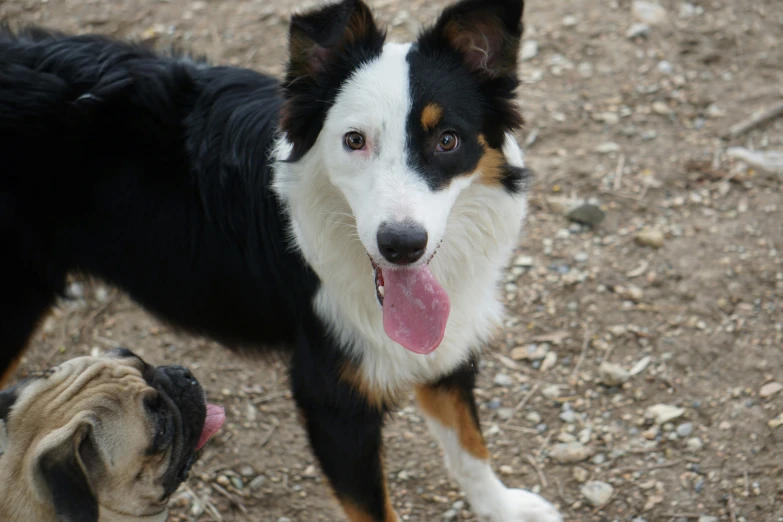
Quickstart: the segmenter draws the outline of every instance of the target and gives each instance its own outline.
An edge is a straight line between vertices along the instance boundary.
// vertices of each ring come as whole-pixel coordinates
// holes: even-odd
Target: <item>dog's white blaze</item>
[[[462,176],[443,191],[432,192],[418,173],[406,164],[406,121],[410,107],[409,70],[406,55],[410,45],[388,43],[380,57],[359,69],[341,90],[314,147],[298,163],[276,163],[274,187],[292,213],[292,232],[300,250],[323,282],[314,302],[317,313],[334,332],[341,346],[361,362],[364,377],[374,385],[392,392],[435,379],[452,371],[489,340],[502,323],[503,309],[498,290],[509,257],[517,243],[526,208],[525,195],[512,195],[500,187],[490,187],[473,182],[476,176]],[[428,228],[428,257],[443,239],[430,265],[433,275],[451,297],[451,312],[442,345],[426,357],[409,351],[389,339],[384,330],[371,266],[366,254],[377,255],[374,236],[382,219],[410,217]],[[365,131],[371,151],[357,158],[343,148],[343,134],[352,130]],[[508,136],[503,151],[511,165],[523,166],[522,154],[513,136]],[[283,138],[277,143],[276,158],[286,159],[292,147]]]
[[[457,432],[453,429],[445,426],[437,420],[424,414],[431,433],[437,438],[444,453],[445,464],[450,474],[465,493],[470,503],[473,512],[493,522],[562,522],[562,518],[552,504],[541,497],[525,490],[507,488],[494,473],[488,460],[479,459],[466,452],[461,446]]]

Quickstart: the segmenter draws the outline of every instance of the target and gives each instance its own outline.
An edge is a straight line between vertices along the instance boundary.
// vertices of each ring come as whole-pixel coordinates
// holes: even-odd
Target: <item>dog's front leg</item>
[[[434,383],[417,387],[416,392],[418,402],[424,413],[431,432],[437,437],[443,450],[446,465],[453,477],[465,492],[474,512],[494,522],[561,522],[562,518],[553,505],[538,495],[524,490],[507,488],[498,478],[491,468],[489,454],[481,432],[473,390],[475,385],[475,371],[473,362],[459,368],[451,374]]]
[[[398,522],[391,504],[383,469],[381,433],[386,409],[377,404],[372,404],[368,397],[354,387],[342,377],[341,370],[345,363],[335,351],[304,345],[307,341],[300,340],[292,369],[292,383],[294,396],[313,451],[348,519],[352,522]]]

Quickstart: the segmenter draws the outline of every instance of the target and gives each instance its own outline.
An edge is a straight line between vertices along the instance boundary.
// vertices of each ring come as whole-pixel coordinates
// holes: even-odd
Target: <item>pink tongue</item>
[[[386,334],[393,340],[414,353],[429,354],[439,346],[443,338],[450,309],[449,297],[430,272],[427,265],[417,268],[387,269],[382,272],[385,291],[383,303],[383,321]]]
[[[202,433],[196,446],[196,450],[200,450],[209,440],[222,426],[226,418],[224,409],[219,406],[211,404],[206,405],[206,417]]]

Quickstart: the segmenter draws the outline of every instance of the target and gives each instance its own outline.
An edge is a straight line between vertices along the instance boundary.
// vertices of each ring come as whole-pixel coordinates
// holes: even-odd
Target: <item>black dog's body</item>
[[[500,305],[488,297],[498,281],[488,279],[474,301],[461,297],[462,321],[474,328],[446,352],[441,366],[395,345],[386,337],[358,344],[349,340],[351,326],[343,321],[346,309],[316,301],[326,295],[306,253],[322,239],[296,236],[297,218],[326,223],[333,208],[318,207],[305,197],[306,213],[297,215],[279,188],[286,183],[319,187],[307,176],[316,172],[303,156],[314,148],[338,89],[364,64],[382,59],[383,32],[377,29],[368,7],[359,0],[347,0],[293,18],[289,44],[290,62],[285,82],[245,69],[212,66],[185,58],[160,56],[143,48],[97,36],[67,36],[32,28],[17,34],[0,27],[0,262],[6,282],[0,304],[0,383],[9,376],[39,322],[64,288],[70,272],[95,276],[121,288],[153,314],[181,329],[255,351],[282,346],[290,353],[292,390],[317,459],[351,522],[396,522],[380,457],[383,420],[402,385],[416,386],[417,399],[461,470],[462,489],[471,488],[471,503],[495,522],[560,522],[552,506],[536,495],[505,487],[491,471],[473,397],[475,355]],[[445,64],[438,82],[416,83],[412,92],[395,91],[394,121],[409,121],[410,132],[389,139],[417,141],[420,175],[479,180],[480,208],[498,203],[483,228],[462,220],[460,233],[439,251],[444,259],[464,259],[475,254],[488,264],[477,266],[501,278],[504,256],[516,243],[522,217],[520,184],[510,182],[524,172],[516,142],[505,157],[506,143],[522,121],[513,103],[523,4],[521,0],[465,0],[445,11],[437,25],[423,34],[407,56],[392,46],[387,60],[416,77],[429,73],[423,63]],[[336,272],[367,281],[364,300],[343,284],[336,285],[350,303],[375,305],[379,279],[371,277],[372,255],[358,240],[350,246],[360,264],[317,270],[325,280]],[[466,154],[439,151],[437,125],[462,125]],[[352,153],[326,138],[321,147],[334,153],[329,160],[342,161]],[[478,248],[475,242],[504,221],[513,225]],[[334,238],[323,243],[338,260],[347,246]],[[362,373],[363,357],[382,354],[372,373]],[[372,332],[385,331],[386,308],[372,319]],[[406,103],[416,95],[418,113],[404,114]],[[458,273],[462,268],[451,262],[452,280],[471,281]],[[429,183],[427,191],[445,190],[449,183]],[[276,141],[292,146],[288,154],[275,149]],[[397,176],[407,172],[405,162],[396,161]],[[283,184],[277,176],[287,165],[288,169]],[[435,88],[457,82],[459,89]]]
[[[183,60],[161,58],[145,50],[93,36],[53,39],[44,32],[27,33],[16,39],[6,31],[0,44],[0,153],[4,164],[0,184],[0,241],[6,247],[3,261],[27,306],[8,300],[12,308],[2,312],[12,331],[20,331],[19,317],[29,331],[57,294],[63,291],[67,272],[94,274],[127,290],[133,298],[153,312],[186,329],[209,335],[227,344],[290,344],[294,330],[292,309],[299,309],[292,300],[309,298],[315,285],[299,256],[287,249],[277,202],[269,189],[269,151],[280,105],[278,81],[249,70],[205,66]]]
[[[280,346],[293,349],[292,374],[295,397],[305,416],[313,448],[339,495],[382,519],[385,493],[379,455],[383,411],[369,406],[357,391],[339,378],[346,357],[329,344],[326,329],[309,306],[319,281],[287,239],[285,215],[270,188],[270,148],[282,100],[277,80],[246,69],[207,66],[184,59],[160,57],[145,49],[95,36],[66,37],[38,29],[15,36],[5,29],[0,37],[0,157],[4,163],[0,179],[0,243],[5,246],[0,263],[8,280],[0,308],[0,372],[10,372],[41,318],[65,288],[66,274],[77,272],[97,276],[121,288],[150,311],[181,329],[208,336],[230,346],[257,350]],[[361,473],[351,466],[352,461],[363,467]]]

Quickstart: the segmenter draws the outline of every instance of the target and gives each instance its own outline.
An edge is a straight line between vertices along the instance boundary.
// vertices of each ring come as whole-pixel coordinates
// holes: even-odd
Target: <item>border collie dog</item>
[[[313,450],[348,519],[354,522],[396,521],[383,470],[381,432],[385,417],[402,393],[413,388],[428,425],[442,446],[447,466],[465,492],[474,512],[494,522],[561,522],[555,507],[536,494],[506,487],[493,472],[479,425],[474,395],[476,356],[501,325],[503,309],[498,293],[505,265],[518,241],[526,207],[526,169],[513,133],[523,122],[515,103],[518,52],[522,31],[523,0],[463,0],[451,6],[412,43],[389,43],[362,0],[344,0],[292,16],[288,68],[283,82],[246,69],[215,66],[178,56],[161,56],[141,47],[98,36],[70,36],[38,28],[0,29],[0,262],[6,279],[0,305],[0,375],[9,376],[39,322],[63,290],[68,273],[90,274],[122,289],[153,314],[183,330],[215,339],[227,346],[257,350],[283,346],[289,351],[293,393]]]

